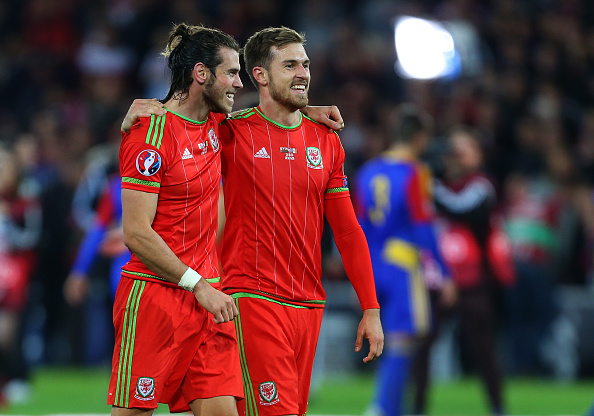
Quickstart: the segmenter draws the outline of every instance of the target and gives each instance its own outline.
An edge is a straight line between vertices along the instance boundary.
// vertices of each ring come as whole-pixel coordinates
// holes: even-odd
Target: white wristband
[[[181,287],[187,290],[192,292],[197,283],[202,279],[201,275],[190,267],[186,271],[182,276],[178,284]]]

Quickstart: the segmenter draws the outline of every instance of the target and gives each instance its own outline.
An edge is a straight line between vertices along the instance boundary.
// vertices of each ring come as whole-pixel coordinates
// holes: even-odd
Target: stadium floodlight
[[[459,72],[459,61],[452,36],[448,30],[439,22],[407,16],[402,16],[395,21],[395,44],[398,60],[396,64],[396,70],[401,77],[426,80],[454,76]]]

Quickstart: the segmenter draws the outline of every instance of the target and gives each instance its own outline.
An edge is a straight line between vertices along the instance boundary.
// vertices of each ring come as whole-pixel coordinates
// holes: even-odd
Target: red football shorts
[[[305,415],[307,407],[313,363],[324,309],[299,307],[278,303],[256,295],[234,294],[239,315],[235,322],[240,351],[246,401],[238,404],[239,416]]]
[[[211,315],[200,306],[191,292],[157,283],[121,277],[114,303],[114,322],[116,337],[107,404],[129,408],[155,409],[158,403],[168,404],[171,412],[189,411],[188,403],[194,400],[228,395],[243,398],[238,350],[232,323],[215,325]]]

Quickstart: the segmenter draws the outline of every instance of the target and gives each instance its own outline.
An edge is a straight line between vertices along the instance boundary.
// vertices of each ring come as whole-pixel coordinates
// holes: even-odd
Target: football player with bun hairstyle
[[[221,146],[219,140],[219,123],[232,108],[235,92],[243,86],[239,76],[239,45],[231,36],[215,29],[179,24],[172,29],[165,52],[172,75],[170,90],[164,102],[167,112],[158,116],[141,117],[123,137],[119,158],[121,175],[124,242],[132,253],[130,261],[124,266],[115,299],[113,312],[116,337],[108,399],[113,415],[151,415],[159,402],[168,404],[172,412],[191,411],[195,414],[236,415],[236,400],[243,396],[238,350],[232,319],[238,314],[233,299],[215,288],[220,277],[215,245],[221,162]]]

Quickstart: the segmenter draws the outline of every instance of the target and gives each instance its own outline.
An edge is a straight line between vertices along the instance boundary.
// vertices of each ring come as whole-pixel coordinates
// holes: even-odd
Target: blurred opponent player
[[[431,120],[411,106],[401,106],[399,116],[391,131],[392,145],[384,154],[366,163],[358,173],[356,185],[356,197],[359,220],[369,243],[378,297],[381,307],[382,321],[386,336],[385,353],[379,364],[372,412],[382,415],[391,416],[401,415],[403,411],[403,398],[413,354],[420,338],[427,335],[431,325],[429,300],[421,268],[422,256],[430,256],[443,276],[449,276],[439,251],[433,225],[433,211],[430,193],[430,175],[428,169],[418,160],[427,147],[431,128]]]
[[[70,305],[77,305],[86,299],[89,286],[89,274],[96,258],[100,255],[111,259],[109,270],[109,284],[111,299],[114,300],[121,273],[121,269],[130,259],[130,253],[124,244],[121,223],[122,216],[121,193],[121,179],[119,175],[115,174],[110,176],[100,197],[94,221],[85,234],[70,273],[64,285],[64,295]]]

